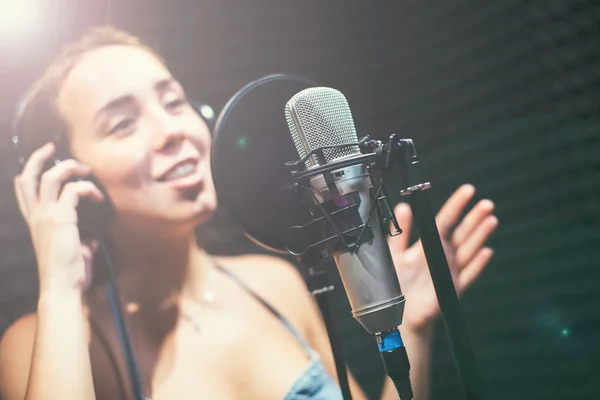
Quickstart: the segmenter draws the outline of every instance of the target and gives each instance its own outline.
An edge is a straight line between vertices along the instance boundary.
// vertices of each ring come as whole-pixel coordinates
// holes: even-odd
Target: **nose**
[[[161,118],[156,118],[157,129],[151,141],[152,148],[156,151],[167,151],[176,147],[181,143],[185,136],[183,125],[178,118],[170,115],[165,115]]]
[[[178,146],[182,141],[185,136],[182,131],[170,131],[155,136],[152,147],[156,151],[167,151]]]

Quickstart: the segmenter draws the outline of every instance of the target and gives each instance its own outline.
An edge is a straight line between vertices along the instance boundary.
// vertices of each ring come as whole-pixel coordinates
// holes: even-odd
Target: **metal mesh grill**
[[[320,87],[306,89],[298,93],[289,100],[285,108],[285,114],[292,137],[300,158],[304,157],[315,149],[326,146],[356,143],[358,140],[354,123],[348,103],[344,95],[335,89]],[[346,157],[361,154],[357,145],[324,150],[324,157],[327,162]],[[320,165],[315,157],[311,157],[306,163],[307,169]]]

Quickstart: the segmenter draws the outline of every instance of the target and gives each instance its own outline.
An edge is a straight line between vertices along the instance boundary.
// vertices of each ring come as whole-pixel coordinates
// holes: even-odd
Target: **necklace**
[[[200,299],[190,296],[188,299],[190,300],[198,306],[201,306],[205,304],[209,304],[213,302],[215,298],[214,291],[214,286],[215,282],[219,280],[219,274],[217,270],[213,266],[210,270],[208,274],[208,278],[205,286],[207,287],[202,294]],[[200,332],[201,327],[199,322],[197,318],[191,313],[183,309],[183,307],[180,307],[180,316],[184,321],[188,322],[193,329],[197,332]]]

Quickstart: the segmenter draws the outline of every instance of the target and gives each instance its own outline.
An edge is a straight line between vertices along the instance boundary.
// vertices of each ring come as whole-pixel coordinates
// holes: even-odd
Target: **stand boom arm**
[[[453,355],[456,368],[467,400],[483,400],[484,398],[477,364],[450,271],[426,190],[432,186],[427,182],[419,182],[419,177],[409,175],[418,163],[412,140],[401,140],[396,142],[390,150],[396,152],[396,159],[400,164],[403,189],[400,193],[408,198],[423,247],[429,269]]]

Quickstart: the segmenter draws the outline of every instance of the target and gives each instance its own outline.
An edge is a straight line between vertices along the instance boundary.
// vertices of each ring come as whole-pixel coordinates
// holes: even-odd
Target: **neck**
[[[111,249],[111,255],[117,275],[118,284],[124,302],[133,303],[142,308],[151,311],[156,311],[167,307],[182,295],[188,297],[199,298],[202,290],[206,271],[210,266],[211,260],[202,247],[197,244],[193,229],[183,232],[173,232],[161,229],[147,230],[142,234],[138,228],[133,232],[129,229],[114,226],[111,231],[109,244]]]

